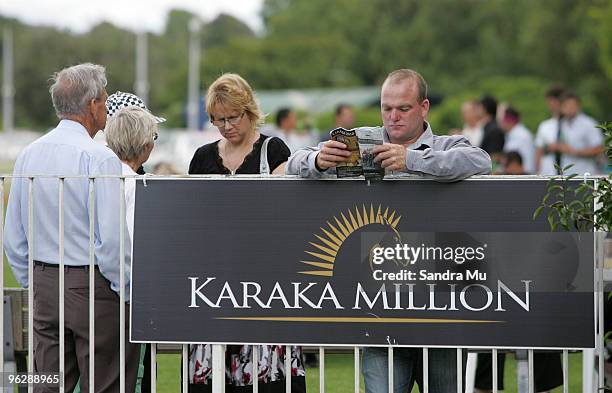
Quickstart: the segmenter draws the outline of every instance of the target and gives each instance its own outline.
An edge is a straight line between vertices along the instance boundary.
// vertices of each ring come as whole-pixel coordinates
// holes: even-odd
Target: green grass
[[[325,393],[354,393],[354,362],[352,354],[326,354],[325,359]],[[180,355],[158,355],[158,393],[171,393],[180,392]],[[582,390],[582,357],[580,353],[569,355],[569,392],[577,392]],[[513,355],[508,355],[504,374],[505,384],[505,392],[517,392],[517,385],[516,362]],[[319,393],[319,367],[307,369],[306,375],[307,393]],[[364,392],[363,383],[364,378],[360,377],[360,392]],[[563,388],[559,387],[551,392],[556,393],[563,393]],[[411,392],[417,393],[419,389],[415,386]]]
[[[5,288],[14,287],[21,287],[17,282],[7,261],[6,256],[3,256],[4,272],[4,286]]]

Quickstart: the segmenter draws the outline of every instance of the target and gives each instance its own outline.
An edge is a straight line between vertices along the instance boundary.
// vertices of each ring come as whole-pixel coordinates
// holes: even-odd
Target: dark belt
[[[59,264],[52,264],[34,260],[34,264],[45,268],[59,268]],[[65,263],[64,267],[70,269],[85,269],[85,270],[89,268],[89,265],[66,265]],[[97,265],[94,266],[97,268]]]

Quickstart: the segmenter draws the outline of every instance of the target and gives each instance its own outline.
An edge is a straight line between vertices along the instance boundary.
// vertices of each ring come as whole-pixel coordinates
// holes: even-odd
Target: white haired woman
[[[140,98],[130,93],[115,92],[106,100],[108,118],[105,131],[107,144],[116,154],[122,162],[122,175],[127,176],[133,176],[137,174],[144,174],[142,166],[148,159],[154,147],[154,143],[158,136],[158,124],[166,120],[150,113]],[[126,214],[127,226],[130,239],[133,243],[135,195],[135,178],[126,178],[125,184]],[[138,375],[137,385],[141,393],[150,392],[150,348],[148,345],[142,353]]]
[[[122,163],[123,176],[134,176],[143,163],[147,161],[154,147],[154,142],[158,136],[158,131],[156,118],[146,110],[135,106],[129,106],[115,112],[107,121],[105,132],[108,146],[118,156]],[[134,212],[135,179],[127,178],[125,185],[127,225],[130,239],[133,239]]]

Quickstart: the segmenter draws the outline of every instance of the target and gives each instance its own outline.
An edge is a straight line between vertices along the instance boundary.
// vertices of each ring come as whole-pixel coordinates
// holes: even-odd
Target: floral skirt
[[[225,370],[226,384],[234,386],[247,386],[253,383],[253,358],[251,345],[228,345],[226,351],[226,365]],[[280,345],[259,345],[258,352],[257,376],[260,384],[285,380],[285,372],[284,359],[286,346]],[[198,344],[190,345],[189,358],[189,384],[210,384],[212,376],[212,344]],[[291,346],[291,377],[305,377],[302,348],[298,346]]]

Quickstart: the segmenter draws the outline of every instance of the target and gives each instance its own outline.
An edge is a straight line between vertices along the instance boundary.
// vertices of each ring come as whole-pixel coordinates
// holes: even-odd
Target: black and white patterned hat
[[[134,94],[117,91],[108,97],[106,102],[107,112],[108,117],[112,117],[117,111],[126,107],[134,106],[139,107],[146,110],[150,113],[150,112],[144,103],[142,99],[135,95]],[[157,123],[161,123],[167,120],[164,118],[153,115]]]

